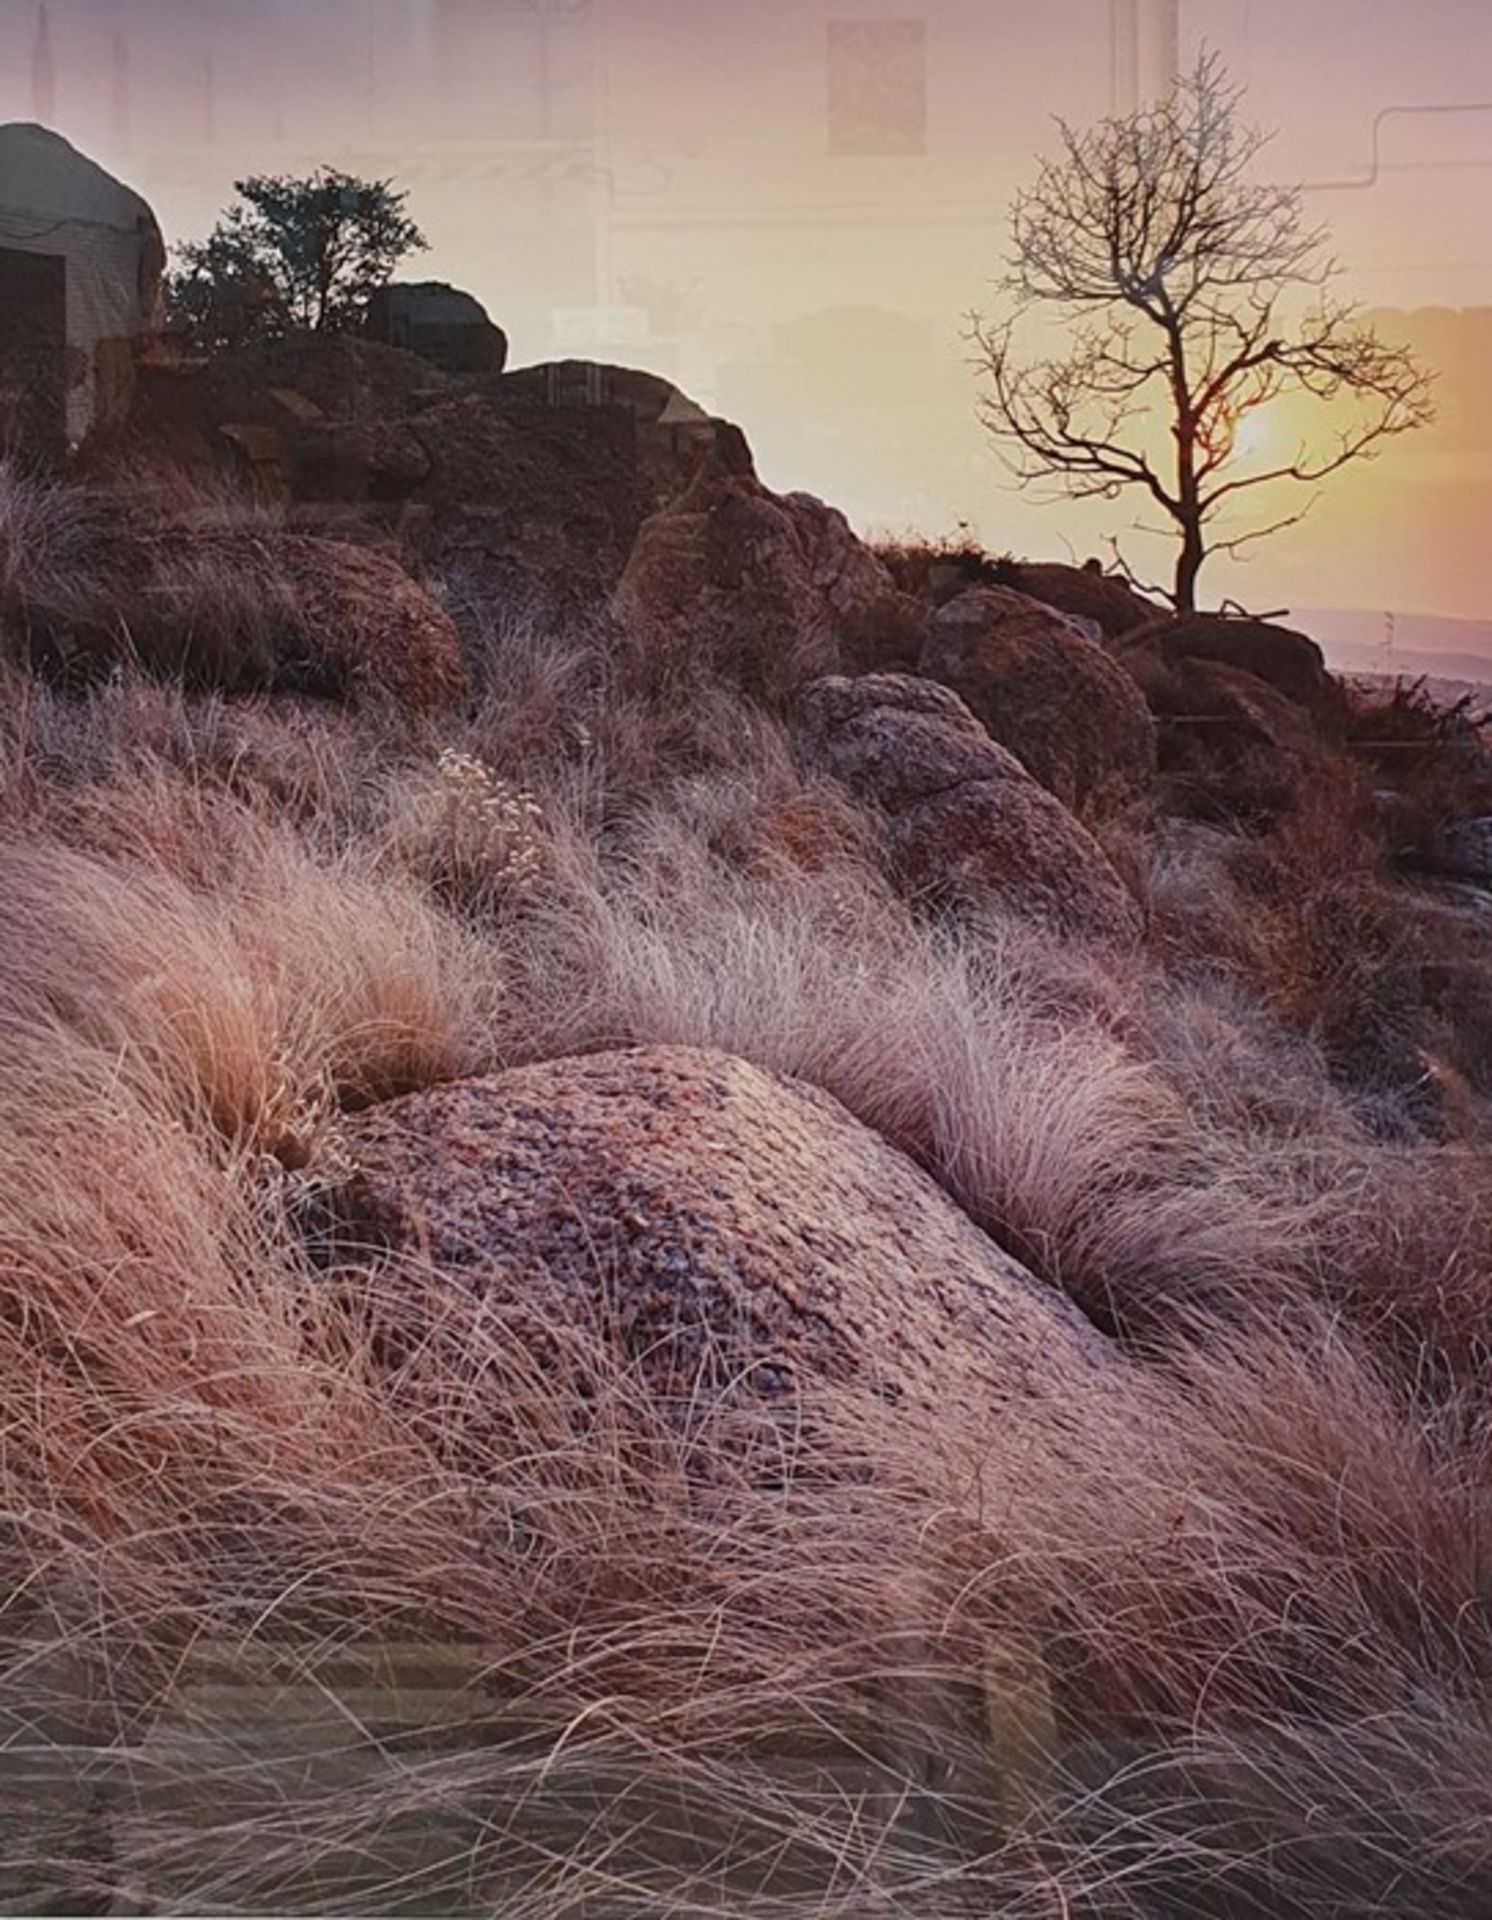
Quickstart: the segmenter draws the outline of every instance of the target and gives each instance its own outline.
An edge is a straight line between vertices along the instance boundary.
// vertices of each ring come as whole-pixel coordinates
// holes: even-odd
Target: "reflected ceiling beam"
[[[1180,77],[1180,0],[1110,0],[1110,27],[1111,113],[1122,117],[1170,93]]]
[[[31,85],[32,119],[39,125],[51,127],[55,124],[57,103],[57,77],[49,8],[44,0],[37,10],[31,56]]]

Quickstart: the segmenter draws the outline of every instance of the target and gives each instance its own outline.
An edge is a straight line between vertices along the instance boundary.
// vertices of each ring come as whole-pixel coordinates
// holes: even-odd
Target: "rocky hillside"
[[[313,339],[143,374],[130,419],[63,478],[0,480],[0,1250],[0,1551],[0,1902],[21,1911],[730,1913],[1473,1916],[1490,1902],[1486,1378],[1492,1306],[1492,760],[1473,710],[1343,684],[1288,626],[1165,612],[1095,569],[860,541],[830,504],[763,486],[744,435],[649,375],[577,364],[460,376],[356,339]]]

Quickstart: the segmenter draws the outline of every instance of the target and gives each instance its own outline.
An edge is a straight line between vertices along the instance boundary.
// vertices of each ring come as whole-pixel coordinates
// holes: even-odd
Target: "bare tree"
[[[1289,482],[1313,484],[1431,418],[1430,378],[1407,349],[1383,343],[1328,287],[1337,273],[1324,230],[1307,225],[1300,189],[1255,181],[1254,163],[1268,136],[1239,122],[1240,89],[1230,83],[1216,53],[1205,53],[1168,98],[1082,132],[1059,121],[1063,150],[1014,201],[1013,252],[1000,286],[1010,306],[1000,324],[973,319],[971,335],[987,385],[981,415],[1022,485],[1051,482],[1058,497],[1111,499],[1138,488],[1165,517],[1161,530],[1180,539],[1171,598],[1179,611],[1195,608],[1197,576],[1210,552],[1235,551],[1299,521],[1312,501],[1220,538],[1213,523],[1256,491]],[[1252,465],[1240,449],[1240,428],[1257,410],[1291,393],[1333,406],[1329,438],[1315,450],[1302,440],[1290,456]],[[1047,357],[1020,354],[1027,322],[1044,311],[1065,330],[1064,347]],[[1161,422],[1169,426],[1174,451],[1162,454]]]

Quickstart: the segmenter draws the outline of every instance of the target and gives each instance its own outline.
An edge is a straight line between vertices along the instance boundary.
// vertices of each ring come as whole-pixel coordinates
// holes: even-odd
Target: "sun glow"
[[[1277,401],[1248,411],[1239,422],[1234,443],[1234,457],[1244,461],[1266,460],[1286,450],[1288,430],[1283,408]]]

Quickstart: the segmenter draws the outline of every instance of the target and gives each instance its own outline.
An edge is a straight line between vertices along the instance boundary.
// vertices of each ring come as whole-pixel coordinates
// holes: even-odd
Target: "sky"
[[[1309,212],[1331,228],[1344,288],[1441,369],[1441,422],[1332,485],[1305,523],[1205,583],[1256,608],[1326,605],[1492,620],[1492,424],[1486,392],[1492,357],[1492,0],[938,0],[202,0],[49,0],[42,60],[37,0],[0,0],[0,118],[45,117],[151,199],[172,239],[201,236],[243,172],[300,170],[324,161],[400,179],[433,247],[414,269],[470,287],[511,334],[515,365],[576,353],[654,367],[745,427],[770,485],[820,492],[866,530],[942,535],[967,522],[993,549],[1082,557],[1118,535],[1141,571],[1163,568],[1164,547],[1130,532],[1127,506],[1043,506],[1017,493],[979,426],[964,316],[993,302],[1012,195],[1052,145],[1055,115],[1086,123],[1163,84],[1172,45],[1183,62],[1211,44],[1247,90],[1246,116],[1278,130],[1266,163],[1277,179],[1306,183]]]

